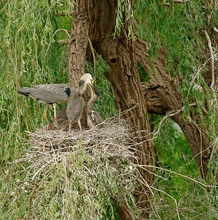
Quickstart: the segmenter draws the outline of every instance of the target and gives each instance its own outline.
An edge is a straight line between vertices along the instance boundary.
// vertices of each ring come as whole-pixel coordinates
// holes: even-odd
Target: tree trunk
[[[110,66],[110,70],[107,77],[112,84],[115,92],[116,100],[116,104],[119,109],[126,112],[123,116],[128,123],[129,127],[134,134],[135,140],[138,144],[136,145],[138,161],[139,165],[153,165],[152,156],[152,150],[151,141],[147,140],[151,137],[149,135],[150,130],[147,115],[147,109],[139,79],[136,57],[135,56],[135,50],[133,41],[127,38],[127,27],[123,26],[122,28],[121,35],[118,40],[112,37],[115,28],[116,12],[116,5],[115,1],[107,0],[98,1],[92,0],[89,5],[90,27],[90,38],[96,51],[103,56],[103,57]],[[150,207],[149,197],[150,193],[149,189],[145,187],[144,189],[139,188],[136,193],[136,201],[138,206],[141,211],[141,219],[146,219],[149,217]],[[143,169],[139,169],[141,175],[148,185],[149,186],[152,181],[152,176],[151,172],[148,172]],[[122,219],[126,219],[127,214],[125,208],[120,207],[119,210]]]
[[[74,75],[80,75],[84,67],[84,57],[87,45],[87,30],[90,28],[90,37],[96,49],[106,60],[110,64],[111,68],[108,78],[111,82],[115,90],[117,105],[123,111],[128,110],[124,116],[128,123],[131,129],[135,134],[135,142],[140,142],[141,144],[136,145],[137,150],[138,162],[141,165],[152,165],[152,149],[150,140],[146,142],[146,138],[150,131],[147,116],[147,112],[143,94],[140,84],[136,61],[134,54],[134,49],[132,41],[128,40],[125,34],[125,29],[119,42],[111,37],[114,29],[116,14],[115,16],[116,6],[113,1],[108,0],[100,1],[93,1],[77,0],[75,5],[76,9],[73,14],[72,39],[69,46],[69,69],[70,79],[75,80]],[[147,219],[149,215],[150,209],[149,197],[150,193],[149,189],[139,188],[137,189],[136,196],[137,203],[141,210],[142,215],[141,219]],[[134,215],[132,213],[129,205],[126,202],[122,205],[118,204],[118,208],[121,218],[122,219],[134,219]],[[140,173],[148,185],[152,182],[152,176],[150,172],[145,172],[145,169],[140,169]],[[86,6],[89,1],[89,28],[87,26]]]
[[[71,85],[76,87],[76,84],[79,80],[81,76],[85,73],[85,65],[86,53],[88,41],[89,27],[87,10],[86,5],[86,0],[75,1],[75,6],[72,15],[73,22],[72,23],[71,38],[68,44],[69,44],[68,51],[68,71]]]
[[[172,113],[172,118],[179,124],[188,140],[200,172],[203,178],[207,172],[207,165],[209,161],[211,150],[208,137],[204,129],[200,129],[199,116],[190,111],[190,120],[186,120],[182,117],[183,111],[183,98],[178,89],[182,83],[179,77],[172,78],[170,73],[165,71],[165,52],[160,52],[159,58],[153,63],[152,70],[148,59],[147,48],[148,44],[144,41],[134,40],[134,38],[128,39],[127,34],[128,26],[124,24],[121,30],[121,36],[115,38],[111,37],[114,32],[116,21],[116,1],[108,0],[76,0],[73,16],[72,37],[69,47],[69,70],[71,82],[75,81],[75,77],[79,78],[84,72],[84,64],[88,38],[89,36],[93,46],[96,51],[103,56],[103,57],[110,66],[110,70],[107,77],[112,84],[116,95],[116,105],[121,111],[125,111],[124,118],[128,123],[129,127],[134,134],[135,140],[138,144],[134,146],[137,149],[138,165],[153,165],[152,152],[152,147],[149,134],[150,130],[149,124],[147,116],[148,111],[153,113],[164,114],[168,111]],[[149,189],[145,187],[144,189],[139,188],[136,193],[137,206],[141,209],[141,219],[148,219],[150,210],[150,204],[149,199],[150,193]],[[134,219],[128,204],[118,207],[119,212],[122,219]],[[139,71],[137,67],[138,61],[150,76],[150,81],[144,83],[140,83],[139,76]],[[139,169],[141,175],[149,186],[152,182],[152,177],[151,170]],[[130,2],[133,8],[133,1]],[[125,18],[125,11],[123,14]]]
[[[88,0],[77,0],[79,1],[75,1],[74,9],[72,13],[72,20],[73,20],[72,24],[71,37],[69,42],[68,43],[68,70],[70,82],[72,86],[77,87],[78,85],[79,80],[81,77],[85,72],[85,64],[89,33],[89,22],[87,4]],[[68,123],[66,119],[66,109],[63,109],[59,114],[58,122],[61,128],[66,127],[66,123]],[[87,124],[85,111],[83,111],[81,119],[81,122],[82,128],[87,128]],[[86,102],[84,103],[87,103],[88,98],[89,100],[88,92],[86,92],[83,97]],[[78,128],[78,127],[77,123],[73,125],[73,128]],[[86,107],[85,105],[84,110]]]

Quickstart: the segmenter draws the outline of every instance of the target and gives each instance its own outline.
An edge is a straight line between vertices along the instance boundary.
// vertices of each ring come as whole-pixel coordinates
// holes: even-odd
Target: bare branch
[[[212,79],[211,86],[212,90],[214,88],[215,78],[214,64],[214,60],[215,60],[213,51],[211,41],[209,36],[206,30],[205,32],[204,32],[208,43],[208,47],[210,52],[211,58],[211,69]]]
[[[59,16],[72,16],[73,15],[73,11],[68,12],[70,11],[61,11],[63,12],[59,12],[54,15]]]
[[[171,2],[176,3],[185,3],[189,0],[174,0]],[[161,5],[166,6],[170,6],[170,3],[168,2],[164,2],[162,3],[161,4]]]
[[[59,42],[57,43],[62,45],[66,44],[64,45],[68,44],[69,40],[63,39],[64,40],[60,40],[56,41]]]

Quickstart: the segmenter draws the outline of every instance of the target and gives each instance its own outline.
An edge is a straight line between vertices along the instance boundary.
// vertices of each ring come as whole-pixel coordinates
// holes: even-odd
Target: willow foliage
[[[66,48],[52,45],[59,36],[54,34],[59,25],[68,28],[68,23],[56,19],[55,14],[64,9],[69,10],[72,8],[72,1],[49,1],[45,0],[39,1],[34,0],[32,1],[23,0],[5,1],[0,1],[0,68],[1,66],[0,83],[1,90],[0,99],[0,116],[1,120],[0,131],[0,142],[1,146],[0,153],[0,162],[1,176],[0,180],[1,196],[0,213],[2,219],[22,219],[26,212],[28,199],[26,195],[16,194],[20,191],[16,184],[16,181],[22,181],[21,167],[8,164],[13,160],[20,157],[26,148],[23,142],[26,137],[25,130],[34,130],[37,126],[41,126],[41,114],[44,108],[39,108],[39,104],[29,100],[21,102],[21,97],[18,96],[17,89],[22,86],[28,86],[35,84],[53,82],[65,82],[67,77],[66,70],[67,55]],[[57,57],[54,61],[54,53]]]
[[[21,97],[17,93],[17,89],[22,86],[27,86],[44,83],[68,82],[67,67],[67,47],[56,43],[57,40],[66,39],[71,28],[71,16],[55,16],[61,11],[73,9],[73,0],[51,0],[15,0],[11,1],[3,0],[0,3],[0,65],[1,69],[0,78],[0,146],[0,167],[1,171],[0,184],[0,215],[2,219],[22,219],[27,216],[31,189],[25,191],[24,171],[26,167],[10,164],[10,162],[21,157],[24,151],[29,147],[25,145],[27,137],[25,130],[33,130],[43,125],[42,116],[43,108],[35,101]],[[214,147],[210,169],[212,174],[217,174],[217,161],[213,158],[217,157],[218,115],[216,92],[207,85],[203,76],[208,69],[204,62],[209,59],[209,54],[204,54],[205,48],[203,31],[210,25],[218,23],[217,8],[213,6],[213,1],[196,0],[188,1],[184,4],[175,4],[169,0],[170,6],[166,7],[161,4],[159,0],[137,0],[134,11],[129,0],[118,0],[116,27],[114,36],[120,36],[122,25],[128,26],[128,38],[137,35],[151,44],[149,52],[151,61],[156,58],[158,50],[166,48],[168,52],[166,69],[174,76],[180,76],[183,82],[180,89],[183,96],[185,109],[183,117],[188,119],[190,110],[195,111],[200,115],[202,128],[206,129]],[[200,186],[196,187],[196,182],[187,181],[160,169],[159,177],[156,181],[158,193],[154,193],[153,205],[157,208],[152,214],[154,218],[169,219],[169,212],[176,220],[177,216],[176,209],[172,196],[181,204],[183,217],[197,219],[210,216],[212,220],[218,218],[215,210],[218,196],[216,187],[212,188],[210,195]],[[170,120],[166,120],[155,141],[158,151],[159,161],[162,168],[171,169],[193,177],[199,178],[196,167],[193,163],[193,158],[184,135],[175,131]],[[106,90],[110,91],[111,87],[104,79],[103,72],[109,69],[100,56],[97,56],[97,84],[101,92]],[[110,93],[104,93],[99,101],[98,109],[108,117],[116,113]],[[210,106],[206,115],[203,106],[207,100]],[[86,69],[92,72],[93,68],[92,64],[86,62]],[[214,175],[209,181],[212,185],[217,181]],[[172,197],[159,196],[163,191]],[[157,118],[155,128],[160,124],[160,117]],[[217,48],[214,44],[214,54],[217,54]],[[175,68],[175,59],[180,61]],[[108,106],[101,104],[107,102]]]

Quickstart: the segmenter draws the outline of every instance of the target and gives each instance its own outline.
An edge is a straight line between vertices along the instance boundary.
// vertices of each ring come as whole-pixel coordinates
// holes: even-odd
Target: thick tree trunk
[[[116,20],[116,1],[106,0],[99,1],[97,0],[76,0],[75,9],[73,15],[72,37],[69,47],[69,70],[71,82],[75,82],[84,72],[84,64],[88,38],[89,36],[95,50],[102,55],[111,68],[108,77],[114,88],[117,107],[122,111],[127,111],[123,116],[125,118],[135,137],[135,141],[140,143],[134,146],[137,150],[138,163],[141,165],[153,165],[152,154],[152,148],[149,135],[150,130],[147,115],[148,111],[153,113],[164,114],[168,111],[176,113],[172,117],[181,127],[188,140],[202,177],[205,177],[207,172],[207,166],[210,157],[211,151],[208,138],[203,129],[200,130],[199,117],[192,112],[190,114],[190,120],[186,120],[182,117],[183,111],[183,101],[182,96],[178,89],[182,83],[179,77],[173,79],[170,73],[165,71],[165,53],[161,52],[158,59],[151,68],[148,59],[146,42],[130,39],[127,38],[127,27],[122,26],[121,36],[117,39],[112,37],[114,31]],[[138,205],[142,211],[142,215],[141,219],[148,219],[150,208],[149,198],[150,194],[149,189],[145,187],[144,189],[139,188],[136,194],[136,200]],[[118,207],[122,219],[135,219],[127,203]],[[138,61],[150,76],[150,80],[142,85],[139,80],[139,74],[137,66]],[[151,172],[147,172],[143,169],[139,169],[141,174],[148,186],[152,183],[152,176]]]
[[[108,76],[108,78],[113,85],[116,94],[117,106],[123,111],[128,110],[124,116],[128,123],[131,129],[135,134],[135,141],[141,144],[136,145],[138,158],[137,162],[141,165],[152,165],[152,151],[151,142],[145,140],[150,131],[147,116],[147,112],[143,94],[138,75],[137,65],[134,54],[134,48],[131,40],[128,40],[124,30],[122,36],[119,41],[112,38],[111,36],[114,30],[116,14],[115,15],[116,7],[114,1],[106,0],[101,1],[101,2],[93,0],[94,1],[76,0],[75,11],[73,14],[72,38],[69,47],[69,67],[70,79],[75,80],[75,75],[81,76],[84,68],[84,57],[87,45],[87,32],[90,27],[90,37],[97,51],[101,53],[102,55],[111,66],[111,70]],[[146,189],[138,188],[136,195],[137,203],[142,211],[142,215],[141,219],[148,219],[150,208],[149,198],[150,192],[148,188]],[[134,219],[134,216],[131,211],[130,207],[126,201],[123,205],[117,205],[122,219]],[[145,172],[145,169],[140,169],[141,175],[149,186],[152,180],[152,176],[150,172]],[[89,28],[87,24],[88,18],[87,20],[86,7],[87,3],[89,3]]]
[[[139,79],[139,77],[133,41],[127,38],[127,31],[124,26],[122,29],[122,33],[119,39],[114,39],[112,36],[115,27],[116,13],[116,5],[115,1],[107,0],[98,1],[92,0],[89,6],[90,26],[90,38],[96,51],[103,56],[103,57],[110,66],[110,70],[107,77],[112,84],[115,92],[116,100],[116,104],[119,109],[126,112],[123,116],[134,134],[135,140],[138,144],[136,145],[138,161],[139,165],[153,165],[152,156],[152,148],[149,135],[150,130],[147,115],[147,109]],[[141,209],[141,219],[147,219],[150,211],[150,206],[149,197],[150,193],[149,189],[145,187],[146,188],[138,188],[136,195],[136,199],[139,209]],[[149,186],[152,181],[152,176],[151,172],[147,172],[143,169],[140,169],[141,175],[148,185]],[[124,207],[119,207],[120,214],[122,219],[126,219],[126,216],[129,216]]]
[[[71,37],[68,43],[69,47],[68,48],[68,70],[70,82],[72,86],[77,87],[78,85],[79,80],[81,77],[85,72],[85,64],[87,48],[88,43],[89,31],[89,24],[88,11],[87,7],[88,1],[86,0],[77,0],[79,1],[75,1],[74,9],[72,13],[72,20],[73,20],[72,24]],[[66,119],[66,111],[64,108],[59,114],[58,122],[60,126],[60,128],[62,128],[66,127],[66,123],[68,123]],[[84,110],[81,121],[82,128],[86,128],[87,126],[86,115]],[[87,91],[83,97],[85,99],[86,103],[89,98],[88,92]],[[78,127],[77,123],[73,125],[73,128],[78,128]],[[87,107],[85,105],[84,109]]]
[[[68,51],[68,70],[70,81],[72,85],[72,86],[76,86],[79,79],[85,72],[85,63],[88,40],[89,29],[88,16],[86,5],[87,0],[80,0],[75,3],[75,6],[72,15],[73,22],[72,23],[71,38],[68,44],[69,44]]]

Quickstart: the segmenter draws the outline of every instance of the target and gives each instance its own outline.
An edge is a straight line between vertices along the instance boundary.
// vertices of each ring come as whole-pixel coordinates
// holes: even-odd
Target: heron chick
[[[91,92],[91,97],[87,104],[87,110],[86,114],[87,120],[87,124],[90,129],[103,122],[103,120],[99,114],[99,113],[93,110],[92,106],[95,101],[99,98],[100,94],[92,85],[88,85]]]
[[[77,93],[73,95],[75,96],[70,97],[68,101],[66,112],[67,120],[68,120],[69,132],[71,129],[73,124],[77,122],[79,126],[79,129],[82,130],[80,119],[81,119],[82,114],[84,106],[84,100],[82,96],[83,95],[78,95],[78,93]]]
[[[79,86],[76,93],[72,96],[69,98],[66,111],[66,114],[68,122],[69,131],[71,130],[72,126],[74,123],[78,123],[80,131],[81,130],[82,130],[81,124],[80,120],[82,115],[84,106],[85,104],[84,100],[82,96],[82,94],[80,94],[81,90],[80,89],[80,84]],[[92,94],[92,87],[91,83],[93,82],[89,81],[91,82],[87,83],[86,87],[88,86],[89,89]]]

